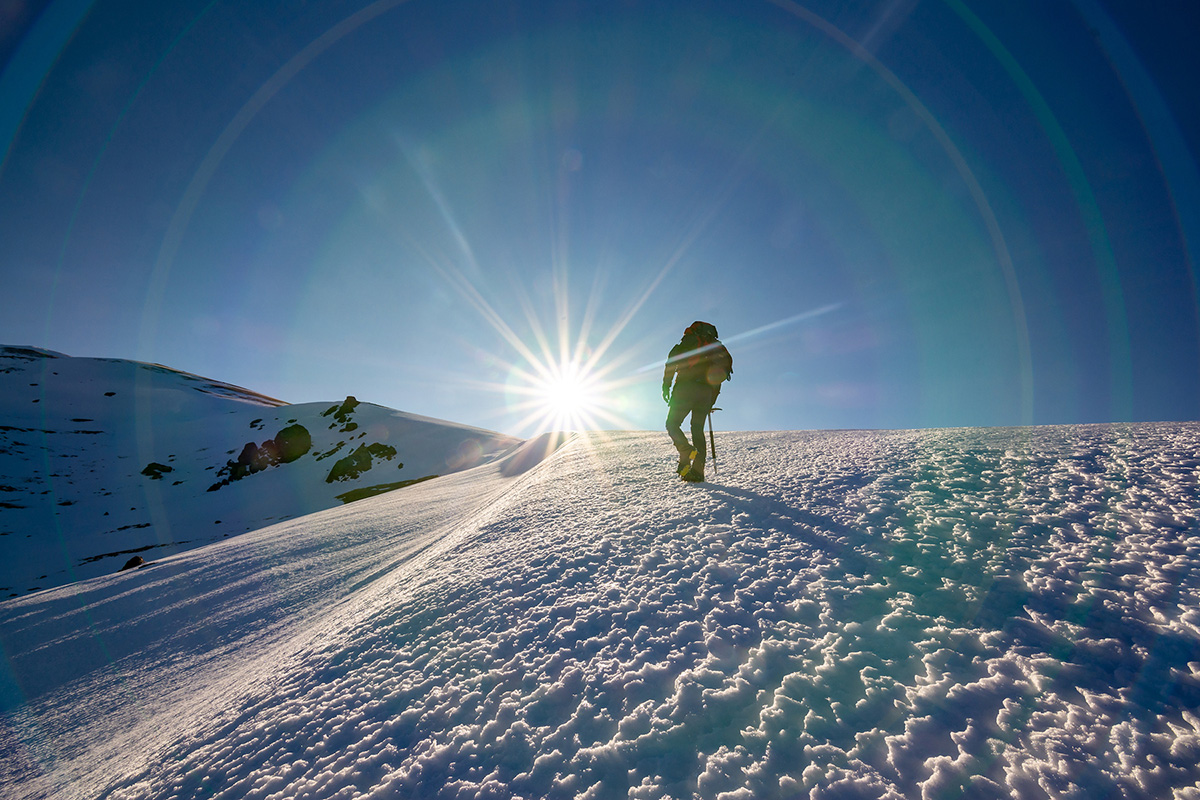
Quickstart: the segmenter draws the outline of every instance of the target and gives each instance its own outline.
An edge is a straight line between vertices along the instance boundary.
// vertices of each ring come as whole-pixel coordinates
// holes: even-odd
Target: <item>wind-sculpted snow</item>
[[[3,753],[5,797],[218,798],[485,797],[1196,798],[1200,779],[1199,424],[967,431],[724,434],[710,484],[688,485],[671,478],[675,457],[662,433],[578,436],[540,464],[506,478],[498,464],[404,489],[405,497],[384,496],[167,559],[154,569],[98,580],[0,606],[0,633],[23,701],[12,703]],[[32,677],[90,637],[109,651],[58,680]]]

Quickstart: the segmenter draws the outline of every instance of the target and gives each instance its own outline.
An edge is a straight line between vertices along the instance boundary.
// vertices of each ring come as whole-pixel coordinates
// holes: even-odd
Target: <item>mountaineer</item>
[[[665,427],[679,453],[678,472],[685,481],[703,482],[706,453],[704,434],[704,422],[711,412],[721,388],[721,383],[732,376],[732,356],[719,340],[716,327],[706,322],[696,321],[685,329],[682,340],[671,349],[665,365],[662,388],[664,400],[670,405]],[[691,414],[690,427],[692,437],[690,443],[682,430],[683,419]]]

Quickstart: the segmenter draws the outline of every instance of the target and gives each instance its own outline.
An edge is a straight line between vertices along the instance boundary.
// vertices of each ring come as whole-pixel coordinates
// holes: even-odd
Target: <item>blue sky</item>
[[[152,360],[301,403],[344,396],[521,435],[540,426],[537,365],[576,360],[602,384],[590,415],[604,427],[659,428],[665,411],[658,389],[662,358],[693,319],[716,323],[736,362],[717,425],[732,429],[893,428],[1196,419],[1200,416],[1200,332],[1195,258],[1200,235],[1199,114],[1192,81],[1200,66],[1186,35],[1200,20],[1191,3],[894,1],[890,2],[433,2],[66,2],[7,4],[0,41],[0,343],[37,345],[75,355]]]

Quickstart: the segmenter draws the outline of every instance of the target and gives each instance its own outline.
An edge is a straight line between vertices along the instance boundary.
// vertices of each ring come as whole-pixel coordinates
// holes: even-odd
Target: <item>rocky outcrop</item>
[[[308,453],[312,446],[312,439],[308,430],[302,425],[295,424],[282,429],[273,439],[262,442],[260,446],[252,442],[246,443],[236,459],[229,461],[217,474],[223,479],[209,487],[208,491],[215,491],[229,484],[274,466],[294,461]]]
[[[397,452],[394,447],[380,443],[375,443],[368,445],[361,445],[349,455],[337,461],[326,478],[327,483],[350,480],[358,477],[363,473],[371,469],[375,458],[389,460],[395,457]],[[399,467],[403,467],[402,462]]]
[[[283,428],[274,438],[273,443],[279,459],[279,463],[289,463],[298,459],[309,452],[312,446],[312,439],[308,430],[301,425],[296,424]]]
[[[342,432],[348,432],[357,429],[357,423],[351,421],[351,416],[356,407],[360,404],[354,396],[347,396],[344,402],[340,405],[336,405],[323,412],[322,416],[328,416],[332,415],[335,422],[330,425],[331,429],[341,425]]]
[[[141,474],[148,477],[153,480],[161,480],[164,474],[174,471],[171,466],[166,465],[155,462],[150,462],[141,472]]]

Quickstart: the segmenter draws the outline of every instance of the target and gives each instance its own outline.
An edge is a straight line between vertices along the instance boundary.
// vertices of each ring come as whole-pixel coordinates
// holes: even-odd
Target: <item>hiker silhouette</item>
[[[679,454],[677,471],[684,480],[695,482],[703,481],[707,451],[704,435],[704,425],[720,392],[722,382],[730,378],[733,371],[732,356],[719,340],[716,327],[706,322],[696,321],[686,328],[680,342],[671,349],[665,365],[662,385],[663,397],[669,406],[666,429]],[[682,431],[682,422],[690,414],[691,442]]]

